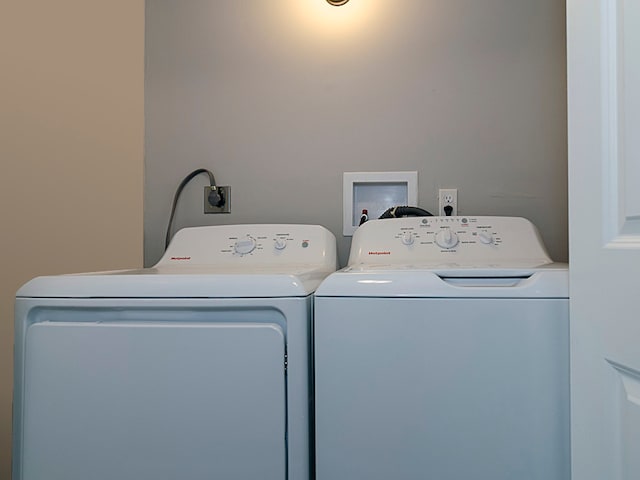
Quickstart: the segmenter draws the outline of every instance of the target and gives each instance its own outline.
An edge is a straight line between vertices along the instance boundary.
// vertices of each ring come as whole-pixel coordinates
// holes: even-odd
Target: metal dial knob
[[[274,241],[274,246],[276,250],[282,250],[286,248],[287,244],[287,242],[285,238],[276,238]]]
[[[492,234],[488,232],[480,232],[479,231],[478,236],[479,241],[483,244],[492,244],[494,240]]]
[[[234,245],[234,250],[237,254],[244,255],[250,253],[256,248],[257,244],[255,239],[247,235],[247,237],[243,239],[236,241]]]
[[[410,245],[414,243],[414,236],[412,232],[408,231],[403,233],[401,237],[401,240],[404,245]]]
[[[457,235],[449,228],[441,230],[436,234],[435,238],[435,242],[439,247],[447,249],[451,249],[457,245],[459,240]]]

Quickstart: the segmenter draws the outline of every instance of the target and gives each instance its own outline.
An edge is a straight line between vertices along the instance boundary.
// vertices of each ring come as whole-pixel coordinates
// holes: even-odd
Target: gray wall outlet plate
[[[218,190],[225,201],[224,205],[221,207],[217,207],[210,204],[208,200],[209,194],[213,188],[210,186],[204,186],[204,213],[207,214],[226,213],[230,213],[230,186],[217,186]]]

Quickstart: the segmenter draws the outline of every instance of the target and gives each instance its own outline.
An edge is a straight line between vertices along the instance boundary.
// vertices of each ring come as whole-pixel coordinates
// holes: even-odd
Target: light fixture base
[[[327,0],[327,2],[331,5],[336,6],[340,6],[345,4],[350,0]]]

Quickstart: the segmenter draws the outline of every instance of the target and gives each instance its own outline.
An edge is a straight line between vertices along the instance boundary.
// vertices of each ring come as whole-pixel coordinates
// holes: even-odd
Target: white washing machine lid
[[[17,291],[17,297],[46,298],[240,298],[303,297],[312,294],[323,279],[336,270],[336,244],[334,235],[323,227],[315,225],[232,225],[185,228],[177,233],[160,261],[153,268],[41,277],[32,280]]]
[[[381,266],[377,268],[357,267],[348,267],[329,276],[316,291],[316,297],[375,297],[434,298],[569,298],[567,264],[552,263],[534,268],[475,268],[471,267],[457,268],[420,267],[402,266]]]

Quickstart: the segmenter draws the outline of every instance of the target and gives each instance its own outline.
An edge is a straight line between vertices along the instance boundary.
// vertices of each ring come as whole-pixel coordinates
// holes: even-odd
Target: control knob
[[[404,232],[401,237],[401,240],[404,245],[412,245],[414,242],[414,236],[412,232],[408,231]]]
[[[449,228],[446,228],[441,230],[436,234],[435,238],[435,242],[439,247],[447,249],[451,249],[457,245],[459,240],[457,235]]]
[[[492,234],[488,232],[479,232],[478,234],[478,238],[480,242],[480,243],[490,245],[488,244],[492,244],[494,240]]]
[[[282,250],[286,248],[287,244],[287,242],[285,238],[279,238],[279,237],[274,240],[274,246],[276,250]]]
[[[241,255],[245,255],[250,253],[256,248],[257,244],[255,239],[247,235],[247,237],[243,239],[236,241],[234,245],[234,250],[237,254]]]

